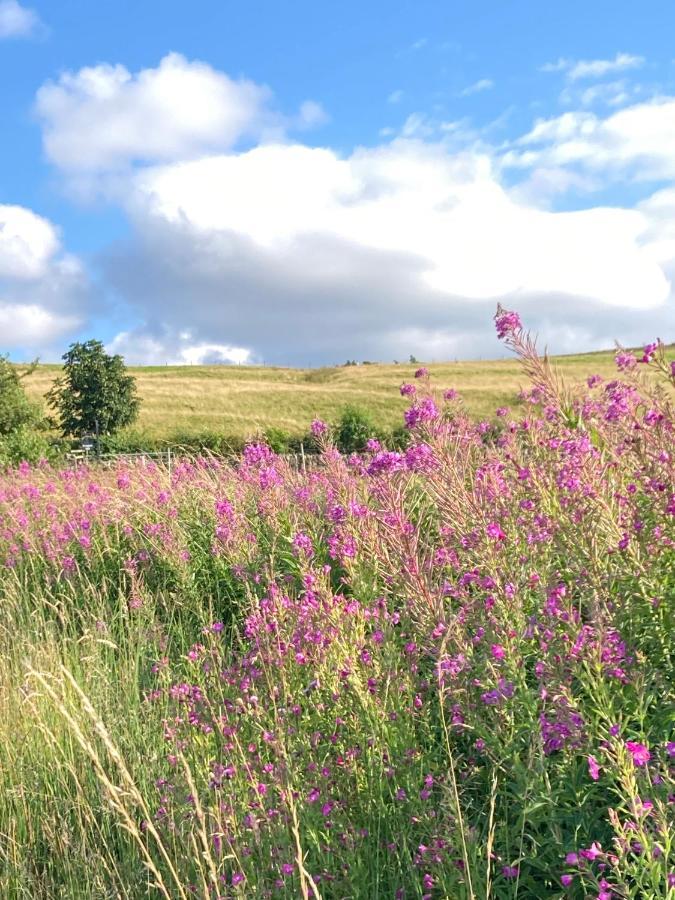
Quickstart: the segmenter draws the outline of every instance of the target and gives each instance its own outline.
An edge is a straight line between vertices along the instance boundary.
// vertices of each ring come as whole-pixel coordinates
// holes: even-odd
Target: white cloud
[[[233,148],[243,139],[258,140],[278,136],[292,123],[270,109],[272,96],[269,89],[242,78],[234,80],[204,63],[186,60],[181,54],[171,53],[162,59],[158,67],[132,74],[124,66],[103,64],[64,74],[55,82],[48,82],[37,91],[36,112],[42,124],[45,150],[49,159],[63,169],[84,172],[106,171],[122,168],[133,162],[154,162],[190,158]],[[304,127],[326,120],[319,104],[307,100],[301,107],[295,123]]]
[[[107,345],[108,352],[122,355],[127,363],[131,365],[194,365],[249,364],[254,361],[250,351],[244,348],[212,343],[191,343],[191,332],[182,332],[177,335],[166,333],[154,336],[137,331],[125,331],[120,333]]]
[[[643,57],[626,53],[617,53],[614,59],[578,60],[559,58],[556,62],[543,65],[540,71],[549,72],[555,72],[564,71],[571,82],[589,78],[599,78],[611,73],[642,67],[645,61]]]
[[[238,348],[249,358],[292,363],[338,362],[345,358],[429,357],[489,355],[495,353],[490,317],[498,298],[520,307],[556,351],[611,345],[613,338],[649,337],[649,330],[663,315],[670,288],[652,211],[604,208],[558,213],[536,208],[500,186],[497,171],[488,156],[451,153],[441,144],[399,139],[391,144],[341,157],[329,150],[298,145],[267,145],[247,152],[146,169],[136,175],[128,197],[135,228],[134,244],[112,250],[104,266],[113,287],[130,301],[143,325],[125,337],[127,347],[139,349],[142,358],[182,361],[217,358],[222,348]],[[142,341],[154,341],[152,352]]]
[[[400,89],[396,89],[389,94],[387,98],[387,102],[391,104],[396,104],[400,102],[404,95],[404,91]]]
[[[623,53],[617,53],[613,60],[601,60],[579,61],[574,64],[569,71],[569,78],[573,81],[585,78],[595,78],[602,77],[607,74],[628,69],[640,68],[644,63],[644,58],[639,56]]]
[[[0,330],[4,346],[38,347],[52,344],[56,340],[74,330],[82,323],[77,316],[59,315],[37,304],[4,303],[0,296]]]
[[[0,278],[5,277],[28,279],[44,275],[49,262],[60,245],[57,232],[51,223],[27,209],[13,205],[0,205]]]
[[[660,97],[650,101],[624,108],[603,119],[594,113],[574,111],[549,119],[538,120],[530,132],[517,141],[518,149],[513,149],[504,156],[504,165],[525,168],[543,166],[576,166],[588,171],[602,173],[606,181],[618,178],[634,180],[654,180],[675,178],[675,97]]]
[[[491,79],[483,78],[468,86],[461,91],[460,96],[469,96],[492,89],[494,87],[494,83]]]
[[[87,279],[81,264],[77,258],[62,251],[58,235],[52,223],[24,207],[0,205],[0,332],[5,346],[39,347],[44,346],[70,332],[84,320],[88,295]]]
[[[398,139],[341,155],[330,149],[271,139],[272,131],[246,125],[254,146],[239,146],[235,137],[224,138],[219,111],[210,125],[207,113],[195,131],[181,101],[172,106],[146,96],[152,83],[164,98],[164,66],[195,74],[183,57],[169,57],[173,62],[135,76],[111,66],[86,71],[86,89],[65,89],[65,114],[54,104],[46,126],[60,135],[52,156],[72,173],[104,178],[107,196],[125,209],[132,223],[133,240],[110,247],[101,259],[104,283],[127,302],[138,324],[127,328],[112,342],[135,361],[262,361],[302,363],[415,356],[472,356],[494,354],[496,347],[490,321],[497,299],[521,308],[554,350],[588,349],[616,338],[630,343],[650,336],[653,325],[669,315],[673,265],[666,223],[670,197],[629,209],[602,207],[554,213],[541,201],[559,191],[607,185],[607,172],[612,178],[675,177],[675,98],[663,98],[624,109],[606,118],[579,110],[536,123],[529,133],[502,151],[490,146],[464,123],[443,123],[417,112],[409,116]],[[130,125],[111,143],[110,133],[97,134],[78,160],[75,138],[105,123],[111,97],[112,123],[135,123],[140,110],[150,110],[156,130],[169,136],[167,146],[143,148]],[[212,85],[239,85],[199,63],[197,75]],[[507,190],[502,180],[505,170],[523,179]],[[248,121],[258,123],[267,116],[265,100]]]
[[[0,39],[24,37],[28,37],[36,33],[41,26],[40,18],[34,10],[22,6],[15,0],[0,0]]]

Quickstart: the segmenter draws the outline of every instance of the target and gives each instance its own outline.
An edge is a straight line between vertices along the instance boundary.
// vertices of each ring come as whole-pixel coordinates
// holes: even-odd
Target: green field
[[[369,411],[378,427],[388,428],[399,424],[406,402],[397,391],[401,384],[412,379],[416,366],[408,364],[375,364],[357,366],[302,369],[242,366],[194,366],[138,367],[129,369],[136,378],[142,402],[140,416],[135,430],[155,440],[170,440],[173,436],[217,432],[243,439],[271,426],[295,435],[303,434],[315,415],[332,422],[346,404],[353,404]],[[518,362],[512,359],[428,364],[436,387],[457,389],[471,415],[478,418],[491,416],[497,406],[516,404],[518,391],[526,383]],[[616,372],[612,350],[594,353],[555,357],[553,361],[569,382],[582,381],[590,372],[608,376]],[[43,396],[60,370],[57,365],[41,365],[26,381],[27,392],[36,397]]]

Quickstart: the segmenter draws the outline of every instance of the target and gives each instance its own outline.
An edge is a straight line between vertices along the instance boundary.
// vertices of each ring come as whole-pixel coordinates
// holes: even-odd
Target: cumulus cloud
[[[675,178],[675,98],[666,96],[624,108],[604,119],[592,112],[571,111],[560,116],[537,121],[532,129],[516,142],[517,147],[504,155],[503,165],[524,168],[540,166],[574,166],[590,171],[601,172],[606,179],[658,180]]]
[[[117,292],[129,299],[143,323],[134,334],[156,341],[160,352],[176,360],[179,350],[172,336],[189,327],[191,347],[220,341],[269,362],[316,363],[351,357],[374,358],[415,355],[463,356],[496,351],[489,320],[499,298],[528,310],[558,351],[597,346],[596,340],[629,339],[627,325],[644,327],[662,316],[671,285],[657,253],[652,211],[602,208],[560,213],[538,209],[516,198],[500,184],[492,161],[486,156],[452,154],[443,145],[414,140],[401,140],[343,158],[328,150],[297,145],[268,145],[243,153],[147,169],[137,174],[131,193],[135,240],[108,252],[103,265]]]
[[[172,55],[157,68],[133,75],[119,67],[101,66],[79,72],[43,89],[38,102],[50,157],[70,175],[83,172],[105,184],[106,195],[128,213],[133,237],[108,248],[100,257],[103,282],[126,303],[136,321],[114,339],[112,346],[136,362],[258,361],[299,364],[337,362],[346,358],[439,357],[493,355],[497,349],[490,322],[497,300],[519,307],[556,352],[649,338],[671,314],[672,247],[668,219],[672,196],[655,196],[634,208],[600,207],[555,212],[540,200],[571,188],[593,190],[613,179],[674,178],[675,99],[663,97],[603,117],[580,110],[537,122],[525,136],[499,149],[461,123],[444,123],[413,113],[394,140],[345,154],[280,138],[269,123],[270,94],[250,82],[235,82],[212,68]],[[229,101],[242,87],[251,101],[240,118],[231,116]],[[305,106],[304,119],[317,122],[321,107]],[[147,144],[139,138],[152,130]]]
[[[117,334],[107,347],[108,352],[122,355],[130,365],[213,365],[250,364],[256,362],[250,351],[244,348],[211,343],[193,343],[192,333],[188,331],[177,334],[164,329],[163,333],[154,335],[141,328],[132,331],[125,331]]]
[[[234,80],[205,63],[187,60],[178,53],[169,53],[158,66],[132,74],[124,66],[103,64],[64,74],[55,82],[48,82],[39,89],[36,101],[36,113],[42,125],[45,151],[50,160],[63,169],[90,172],[116,170],[134,162],[157,162],[195,157],[236,147],[243,140],[256,141],[279,136],[291,122],[271,109],[272,94],[268,88],[243,78]],[[308,100],[301,106],[295,122],[304,127],[324,121],[326,116],[319,104]]]
[[[37,13],[32,9],[24,7],[16,0],[0,0],[0,39],[29,37],[37,33],[43,26]]]
[[[51,347],[53,343],[80,326],[85,319],[89,290],[88,280],[81,263],[77,258],[62,251],[58,234],[52,223],[29,210],[18,206],[0,205],[0,332],[5,347],[20,347],[32,350]]]

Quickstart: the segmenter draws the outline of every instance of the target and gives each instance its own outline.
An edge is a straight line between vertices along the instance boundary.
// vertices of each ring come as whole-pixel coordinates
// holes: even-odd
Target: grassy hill
[[[177,366],[132,368],[142,400],[141,414],[135,430],[152,439],[166,440],[206,432],[219,432],[234,437],[247,437],[265,428],[274,427],[298,435],[304,432],[314,416],[334,421],[345,404],[353,404],[368,410],[378,426],[389,427],[399,424],[406,404],[397,391],[402,382],[411,380],[416,366],[408,364],[375,364],[359,366],[301,369],[243,366]],[[441,388],[453,387],[459,391],[469,412],[475,417],[490,417],[498,406],[516,404],[518,391],[525,383],[519,364],[513,359],[429,364],[434,383]],[[554,365],[571,381],[580,381],[593,372],[605,376],[616,372],[612,351],[554,357]],[[60,370],[58,365],[41,365],[25,382],[31,396],[42,397]]]

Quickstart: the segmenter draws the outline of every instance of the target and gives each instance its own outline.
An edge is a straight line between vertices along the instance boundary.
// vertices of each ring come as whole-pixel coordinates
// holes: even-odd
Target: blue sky
[[[4,138],[0,144],[0,327],[11,358],[56,359],[73,339],[96,335],[134,362],[248,361],[314,365],[354,358],[453,358],[497,355],[490,318],[497,301],[517,307],[553,350],[566,351],[673,336],[675,246],[675,8],[670,2],[476,2],[344,3],[107,2],[0,0],[0,101]]]

